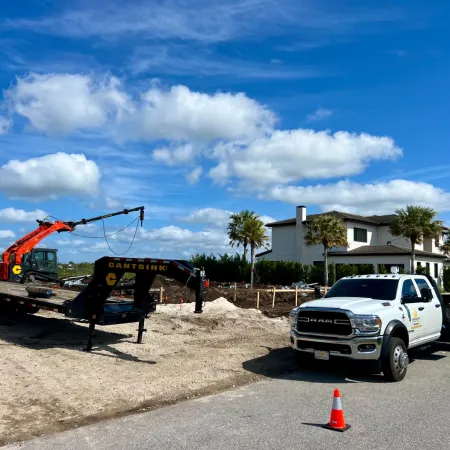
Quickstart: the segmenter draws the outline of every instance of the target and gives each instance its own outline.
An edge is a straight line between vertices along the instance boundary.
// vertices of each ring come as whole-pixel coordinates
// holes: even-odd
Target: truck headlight
[[[298,316],[297,312],[291,312],[289,316],[289,321],[291,329],[292,329],[296,328],[298,317]]]
[[[381,319],[377,316],[356,316],[353,318],[351,318],[351,322],[352,328],[359,330],[360,333],[369,332],[376,332],[380,330],[382,323]]]

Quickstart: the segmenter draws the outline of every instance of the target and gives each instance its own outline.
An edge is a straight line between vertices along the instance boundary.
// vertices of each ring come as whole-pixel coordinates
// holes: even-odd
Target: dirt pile
[[[271,371],[280,372],[294,367],[290,354],[279,350],[288,348],[288,322],[286,318],[271,319],[254,309],[244,309],[220,296],[206,303],[202,314],[194,314],[194,303],[160,305],[147,321],[143,345],[136,344],[136,323],[96,328],[93,351],[89,354],[83,351],[87,336],[87,324],[68,320],[60,315],[44,311],[33,315],[4,317],[0,322],[0,344],[3,362],[0,366],[0,445],[62,430],[94,421],[119,415],[124,412],[154,407],[189,397],[207,394],[255,380]]]
[[[257,305],[257,289],[251,290],[248,288],[242,287],[235,290],[233,286],[229,288],[211,286],[204,289],[204,302],[210,302],[222,297],[238,307],[245,309],[254,309]],[[259,306],[261,311],[267,316],[272,317],[287,316],[290,310],[295,307],[295,292],[289,292],[277,291],[275,297],[275,307],[272,309],[273,299],[273,293],[266,290],[260,290],[259,295]],[[194,292],[177,282],[157,275],[151,288],[158,289],[163,288],[163,303],[174,304],[188,303],[195,302],[195,296]],[[297,306],[307,301],[314,300],[314,293],[299,291],[297,294]]]

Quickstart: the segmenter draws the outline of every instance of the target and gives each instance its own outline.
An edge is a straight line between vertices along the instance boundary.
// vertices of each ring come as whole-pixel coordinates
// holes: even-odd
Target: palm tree
[[[444,255],[448,257],[450,254],[450,237],[447,237],[446,241],[439,247],[441,251],[442,251]]]
[[[232,248],[236,244],[238,248],[242,243],[243,247],[243,257],[246,262],[247,249],[249,242],[244,232],[244,226],[247,220],[254,218],[259,217],[254,211],[244,210],[243,211],[230,215],[230,221],[227,228],[228,236],[230,240],[229,244]]]
[[[254,273],[254,264],[255,250],[265,245],[269,238],[266,234],[266,230],[265,225],[263,221],[259,219],[259,215],[254,215],[254,216],[247,218],[244,223],[243,231],[243,235],[246,240],[250,246],[251,260],[251,289],[253,289]]]
[[[391,224],[389,228],[390,233],[394,236],[402,236],[408,238],[411,243],[411,250],[410,273],[415,274],[415,245],[422,243],[424,238],[433,238],[437,239],[442,231],[443,225],[443,221],[434,219],[438,215],[432,208],[420,206],[412,206],[408,205],[405,209],[399,209],[395,211],[397,216]]]
[[[348,246],[347,237],[347,229],[342,219],[329,215],[317,215],[309,225],[308,230],[304,238],[307,245],[313,245],[322,244],[324,249],[324,283],[327,288],[328,284],[328,250],[333,247]]]

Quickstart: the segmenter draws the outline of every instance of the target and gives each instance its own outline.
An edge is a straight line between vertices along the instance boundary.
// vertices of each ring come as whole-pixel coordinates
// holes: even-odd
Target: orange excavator
[[[71,221],[67,222],[56,220],[53,222],[46,220],[37,220],[39,226],[33,231],[18,240],[4,251],[0,261],[0,281],[10,281],[23,283],[37,279],[58,282],[57,275],[58,262],[56,249],[40,248],[36,248],[36,245],[46,237],[55,232],[73,232],[78,225],[83,225],[115,216],[123,214],[128,214],[136,211],[140,212],[139,219],[142,225],[144,218],[144,206],[131,209],[125,209],[121,211],[88,219],[82,219],[76,222]]]

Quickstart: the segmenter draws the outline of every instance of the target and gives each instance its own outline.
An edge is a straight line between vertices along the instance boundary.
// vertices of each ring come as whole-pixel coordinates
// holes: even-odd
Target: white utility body
[[[409,360],[407,350],[411,349],[440,339],[445,322],[445,306],[436,284],[431,277],[424,275],[413,275],[393,273],[352,276],[343,278],[333,285],[323,298],[305,303],[290,312],[290,343],[297,356],[305,352],[314,354],[317,359],[328,359],[332,356],[358,360],[380,360],[385,378],[394,381],[400,381],[405,377]]]

